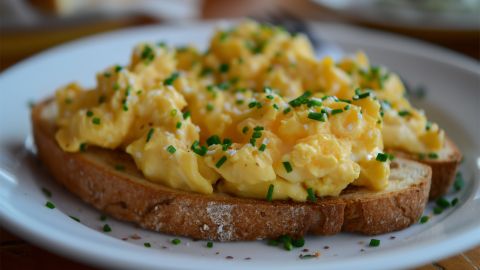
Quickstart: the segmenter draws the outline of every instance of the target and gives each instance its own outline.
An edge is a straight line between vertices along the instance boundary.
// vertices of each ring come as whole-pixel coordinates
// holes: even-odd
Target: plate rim
[[[93,252],[78,244],[73,245],[66,241],[56,241],[58,237],[47,236],[8,216],[8,206],[6,211],[0,208],[1,224],[18,235],[27,235],[29,240],[46,249],[80,262],[100,266],[108,266],[127,267],[125,260],[121,262],[117,258],[110,255]],[[375,36],[386,35],[411,49],[407,52],[406,48],[399,45],[394,50],[406,53],[435,59],[473,73],[480,74],[480,65],[472,59],[452,51],[424,42],[390,33],[353,26],[328,23],[311,22],[311,24],[323,27],[340,27],[349,31],[355,30],[370,33]],[[191,22],[186,22],[181,24],[165,24],[134,27],[93,35],[68,42],[54,47],[23,60],[2,72],[0,76],[0,82],[6,77],[28,65],[32,62],[37,61],[55,54],[61,50],[65,50],[73,46],[79,46],[93,42],[98,39],[107,38],[121,33],[126,35],[136,31],[147,31],[151,29],[161,30],[179,26],[188,27]],[[477,244],[480,240],[470,236],[473,232],[480,236],[480,227],[458,233],[455,237],[441,241],[457,248],[438,252],[433,256],[428,256],[428,261],[449,255],[461,249],[466,249]],[[386,257],[391,258],[395,253],[399,253],[412,255],[433,245],[436,241],[429,241],[409,251],[406,247],[398,247],[393,250],[386,250],[378,254],[368,254],[368,266],[365,259],[356,260],[356,265],[361,266],[358,261],[363,261],[363,266],[376,267],[369,264],[385,260]],[[200,258],[206,269],[215,266],[225,266],[227,262],[202,258]],[[311,269],[326,265],[319,261],[314,263],[306,262],[302,264],[302,268]],[[193,22],[202,27],[212,27],[223,21]],[[427,261],[420,258],[401,265],[402,266],[413,266]],[[327,265],[332,269],[353,264],[351,261],[339,262],[330,262],[335,263],[335,267]],[[172,260],[170,265],[161,265],[170,269],[188,269],[175,264],[175,260]],[[281,269],[298,266],[298,262],[293,261],[277,268]],[[239,268],[253,265],[249,262],[235,261]],[[270,266],[257,261],[255,267]],[[183,254],[176,254],[172,257],[180,258]],[[6,206],[4,202],[0,200],[0,205]],[[235,270],[237,266],[228,265]],[[113,237],[104,236],[106,240]],[[158,265],[150,265],[150,267],[158,267]],[[478,190],[478,180],[476,186]],[[418,50],[422,50],[421,54]]]

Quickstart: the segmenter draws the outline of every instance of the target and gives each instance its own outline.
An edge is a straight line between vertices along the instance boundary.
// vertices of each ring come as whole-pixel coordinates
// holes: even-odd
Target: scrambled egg
[[[365,56],[361,54],[335,64],[331,58],[317,60],[306,37],[302,35],[292,35],[279,28],[248,21],[228,30],[215,32],[207,51],[203,53],[192,47],[173,48],[161,43],[143,43],[134,48],[129,66],[112,66],[97,75],[97,87],[86,91],[74,82],[56,91],[58,110],[56,139],[63,150],[71,152],[80,151],[90,144],[110,149],[122,149],[130,155],[148,180],[179,189],[207,194],[216,190],[244,197],[305,201],[313,196],[336,196],[351,183],[377,190],[385,189],[389,173],[389,155],[383,152],[384,146],[416,152],[438,150],[443,145],[443,133],[436,124],[427,122],[424,115],[410,106],[404,95],[404,88],[397,76],[382,69],[370,67]]]

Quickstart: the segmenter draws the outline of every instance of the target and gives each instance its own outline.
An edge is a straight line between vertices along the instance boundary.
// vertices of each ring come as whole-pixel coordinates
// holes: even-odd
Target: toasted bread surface
[[[422,214],[427,201],[430,188],[431,168],[419,163],[399,158],[392,162],[392,170],[388,188],[380,192],[376,192],[357,187],[349,187],[338,197],[320,198],[315,202],[272,201],[235,197],[224,194],[205,195],[172,189],[146,180],[128,155],[123,152],[90,147],[85,152],[71,153],[64,152],[58,145],[54,137],[56,128],[51,119],[52,109],[52,102],[46,101],[35,106],[32,110],[33,133],[39,157],[57,181],[83,200],[98,209],[118,219],[133,222],[145,228],[174,235],[222,241],[252,240],[278,237],[282,235],[297,237],[308,233],[320,235],[329,235],[344,231],[372,234],[379,234],[402,229],[416,222]]]
[[[429,199],[432,200],[436,199],[446,194],[454,181],[457,169],[462,159],[462,155],[458,148],[453,141],[448,138],[446,138],[445,146],[441,151],[436,154],[439,156],[434,159],[431,158],[426,155],[413,154],[398,150],[393,150],[389,151],[396,156],[419,162],[431,167],[432,171],[431,187],[429,195]]]

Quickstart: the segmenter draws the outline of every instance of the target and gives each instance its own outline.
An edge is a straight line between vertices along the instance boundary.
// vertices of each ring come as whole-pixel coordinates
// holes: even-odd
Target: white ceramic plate
[[[424,214],[433,216],[428,223],[414,225],[406,230],[374,237],[381,240],[381,247],[369,248],[368,243],[372,237],[348,234],[326,237],[307,237],[305,247],[312,252],[319,251],[322,255],[316,259],[300,260],[301,248],[288,252],[278,248],[267,246],[265,242],[215,243],[211,249],[205,247],[205,242],[181,238],[181,245],[173,245],[169,242],[173,237],[144,230],[109,218],[105,221],[100,220],[100,213],[70,194],[54,182],[31,153],[30,124],[27,102],[52,95],[57,87],[76,80],[89,87],[94,85],[94,73],[113,63],[126,64],[132,47],[136,42],[148,40],[164,40],[176,44],[194,43],[203,48],[211,33],[214,23],[196,23],[191,25],[171,26],[154,26],[120,31],[92,37],[64,45],[35,56],[11,68],[0,75],[1,100],[0,105],[0,215],[3,226],[22,237],[52,251],[89,264],[112,268],[148,269],[153,268],[176,269],[267,269],[357,269],[404,268],[424,263],[459,252],[480,243],[480,200],[479,177],[480,155],[479,114],[479,65],[474,61],[441,49],[388,34],[344,26],[319,24],[312,25],[315,33],[338,44],[348,53],[363,48],[375,63],[381,63],[400,73],[412,85],[424,85],[429,89],[425,98],[415,103],[425,109],[431,119],[440,123],[465,154],[465,162],[461,165],[466,185],[462,191],[450,194],[448,199],[459,198],[459,204],[440,215],[432,215],[432,203]],[[53,210],[43,206],[50,199],[58,207]],[[113,231],[105,234],[101,228],[107,222]],[[48,199],[41,188],[46,188],[54,194]],[[69,215],[79,218],[81,223],[74,221]],[[145,242],[151,243],[151,248],[144,247]]]

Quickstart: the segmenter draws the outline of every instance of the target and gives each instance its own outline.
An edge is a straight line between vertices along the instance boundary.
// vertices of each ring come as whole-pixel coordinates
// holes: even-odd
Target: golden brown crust
[[[446,137],[445,147],[444,151],[448,152],[445,156],[438,159],[432,159],[427,156],[420,156],[416,154],[412,154],[396,150],[391,151],[396,156],[416,161],[422,163],[431,167],[432,171],[431,187],[429,195],[429,199],[432,200],[436,199],[446,194],[454,181],[457,169],[462,159],[462,155],[458,148],[453,141]]]
[[[337,233],[342,230],[373,234],[383,233],[404,228],[416,222],[423,212],[429,187],[430,168],[414,162],[398,160],[401,165],[417,167],[425,176],[405,188],[388,192],[374,193],[361,188],[354,192],[347,191],[342,196],[335,198],[321,198],[315,203],[303,203],[288,201],[269,202],[262,200],[239,198],[221,194],[205,195],[180,191],[147,181],[136,168],[130,157],[125,153],[91,147],[84,153],[67,153],[61,150],[54,138],[55,127],[48,121],[42,118],[41,114],[47,101],[32,109],[33,133],[39,157],[57,181],[86,202],[118,219],[133,222],[145,228],[170,234],[202,239],[225,241],[250,240],[278,237],[287,234],[295,237],[310,233],[320,235],[329,235]],[[116,164],[124,164],[124,169],[120,171],[114,169]]]

